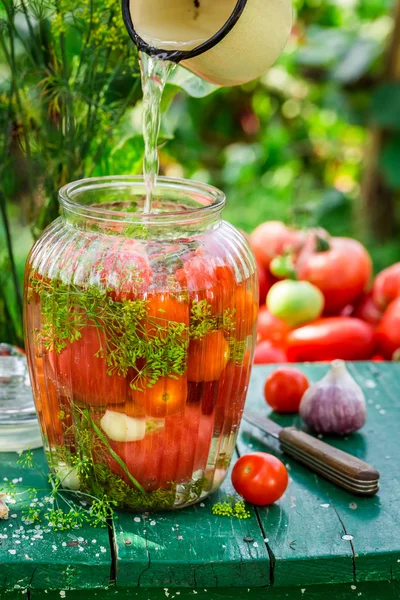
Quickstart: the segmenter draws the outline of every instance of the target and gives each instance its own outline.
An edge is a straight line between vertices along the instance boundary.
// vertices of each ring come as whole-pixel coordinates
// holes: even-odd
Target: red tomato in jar
[[[273,410],[279,413],[289,413],[298,412],[301,400],[305,392],[309,387],[309,382],[306,376],[300,370],[295,368],[286,367],[273,370],[266,380],[264,388],[264,396],[266,401]]]
[[[318,361],[330,361],[335,359],[352,360],[367,360],[372,356],[374,348],[374,331],[372,327],[359,319],[347,317],[329,317],[318,320],[290,332],[287,338],[287,354],[290,362]]]
[[[400,262],[385,269],[380,273],[377,276],[374,283],[372,292],[374,301],[380,309],[384,310],[389,304],[393,300],[400,295]]]
[[[254,358],[254,364],[286,363],[287,361],[287,355],[283,348],[276,346],[269,340],[264,340],[257,344],[255,351]]]
[[[64,406],[61,406],[52,368],[48,360],[48,354],[45,359],[37,357],[35,359],[36,372],[33,378],[33,389],[35,393],[35,403],[42,429],[45,436],[50,446],[59,446],[64,444],[64,428],[66,429],[72,425],[72,417],[69,402],[64,397]],[[64,418],[60,419],[62,410],[64,413]]]
[[[275,456],[262,452],[254,452],[240,458],[236,463],[232,472],[232,483],[235,489],[246,501],[256,505],[263,506],[269,505],[280,499],[286,490],[289,480],[287,470],[281,461]]]
[[[291,230],[284,224],[278,221],[267,221],[258,226],[253,232],[250,237],[250,244],[257,259],[265,269],[269,269],[270,262],[275,256],[280,255],[296,246],[299,242],[299,232]]]
[[[383,312],[377,306],[373,299],[372,293],[367,293],[369,294],[364,294],[356,305],[351,315],[368,323],[373,327],[377,327],[383,316]]]
[[[376,347],[377,353],[381,355],[388,360],[392,360],[393,356],[400,347],[400,297],[392,301],[387,308],[375,334]]]
[[[236,324],[235,335],[238,340],[242,340],[253,333],[258,314],[258,304],[252,292],[246,288],[246,284],[241,284],[236,289],[232,299],[232,306],[235,310]]]
[[[222,330],[207,334],[202,340],[192,340],[189,345],[187,374],[188,380],[192,382],[215,381],[219,379],[228,362],[230,355],[230,348],[228,343],[225,338]]]
[[[203,256],[200,252],[185,262],[183,268],[177,270],[175,276],[182,289],[189,291],[190,297],[200,301],[205,300],[210,304],[213,314],[219,314],[230,306],[231,299],[237,285],[234,274],[230,267],[226,265],[216,265],[211,257]]]
[[[242,364],[238,364],[234,361],[230,361],[224,370],[219,381],[215,420],[216,426],[223,427],[225,431],[229,434],[239,426],[243,412],[250,379],[251,369],[251,354],[247,350]]]
[[[54,351],[50,353],[50,359],[57,379],[72,395],[75,401],[79,401],[94,406],[106,406],[112,404],[124,403],[129,395],[128,382],[126,378],[117,374],[110,374],[110,368],[101,353],[106,351],[104,332],[98,327],[89,324],[80,330],[80,339],[70,343],[58,354]]]
[[[125,239],[122,241],[118,240],[105,250],[98,262],[93,268],[93,272],[98,274],[100,281],[104,288],[108,290],[109,294],[114,301],[121,302],[125,300],[131,300],[141,296],[147,291],[151,284],[152,280],[152,271],[149,260],[144,247],[140,242],[132,239]]]
[[[259,311],[257,326],[257,340],[259,341],[268,340],[277,346],[284,346],[287,334],[289,333],[290,327],[283,321],[274,315],[264,306]]]
[[[147,318],[146,329],[149,336],[154,337],[158,337],[162,335],[162,329],[168,329],[169,323],[182,323],[189,326],[189,305],[186,301],[181,301],[178,297],[174,297],[169,294],[161,293],[149,296],[147,303]]]
[[[369,255],[365,248],[358,241],[348,238],[329,238],[329,249],[322,251],[315,251],[315,240],[311,239],[299,256],[296,267],[297,279],[309,281],[321,290],[325,298],[324,315],[338,315],[347,305],[352,304],[365,289],[372,275],[372,263]]]
[[[207,461],[211,445],[214,425],[214,418],[202,415],[199,406],[186,405],[184,415],[167,417],[164,426],[152,432],[148,432],[143,440],[132,442],[116,442],[109,440],[111,447],[122,460],[130,473],[147,491],[153,491],[160,488],[169,489],[171,485],[191,480],[194,472],[206,469]],[[124,470],[110,455],[107,460],[111,469],[132,487],[135,487]]]
[[[187,378],[183,375],[175,378],[167,377],[160,377],[152,387],[142,386],[143,390],[131,390],[132,398],[132,406],[135,414],[125,413],[129,416],[139,416],[136,409],[143,410],[145,415],[155,418],[163,418],[167,416],[182,412],[184,408],[188,393]]]

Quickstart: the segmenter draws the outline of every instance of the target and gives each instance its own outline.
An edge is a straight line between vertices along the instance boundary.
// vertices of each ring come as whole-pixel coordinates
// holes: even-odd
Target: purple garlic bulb
[[[300,416],[309,427],[319,433],[332,433],[340,435],[345,435],[357,431],[366,423],[366,406],[365,397],[361,389],[348,372],[343,360],[334,360],[329,373],[320,381],[312,385],[304,394],[300,406]]]

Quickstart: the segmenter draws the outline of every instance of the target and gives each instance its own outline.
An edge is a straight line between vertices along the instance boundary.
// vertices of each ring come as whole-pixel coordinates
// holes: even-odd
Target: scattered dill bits
[[[244,501],[235,501],[233,500],[229,502],[218,503],[214,504],[212,508],[212,514],[214,515],[232,517],[240,519],[246,519],[250,518],[251,514],[246,508]]]

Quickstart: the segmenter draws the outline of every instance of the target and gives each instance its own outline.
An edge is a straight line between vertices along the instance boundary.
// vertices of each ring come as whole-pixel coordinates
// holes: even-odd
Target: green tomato
[[[284,280],[273,285],[268,294],[266,303],[268,309],[271,313],[285,322],[291,327],[295,327],[312,321],[320,317],[324,307],[324,297],[321,291],[315,286],[309,282],[303,281]]]

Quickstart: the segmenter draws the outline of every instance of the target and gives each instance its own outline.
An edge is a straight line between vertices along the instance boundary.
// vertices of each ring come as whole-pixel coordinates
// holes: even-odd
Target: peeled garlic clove
[[[363,392],[348,372],[344,361],[337,360],[332,363],[330,371],[323,379],[309,388],[302,398],[299,411],[302,418],[309,427],[319,433],[333,433],[341,435],[345,435],[358,430],[366,423],[366,404]]]
[[[79,477],[78,470],[70,465],[64,462],[60,461],[55,468],[55,473],[60,482],[62,488],[70,490],[77,491],[80,489],[80,481]]]
[[[145,437],[146,431],[146,420],[129,417],[124,413],[107,410],[100,422],[101,427],[110,440],[118,442],[129,442],[140,441]]]

